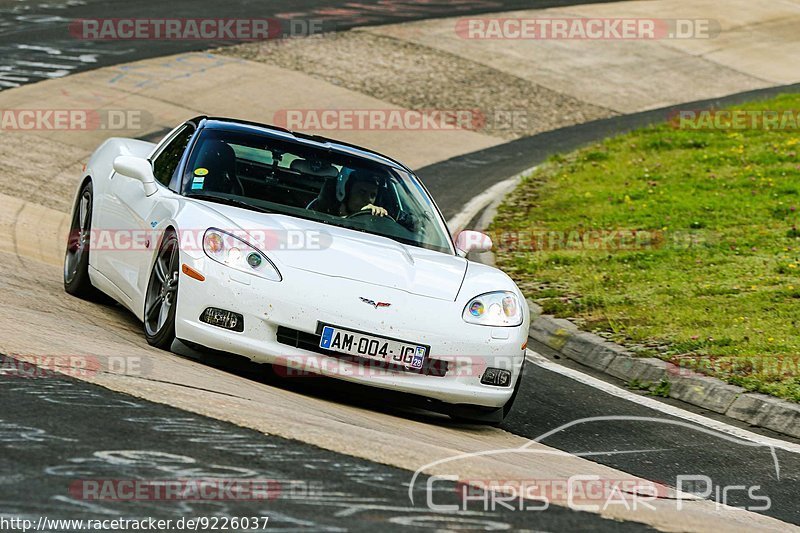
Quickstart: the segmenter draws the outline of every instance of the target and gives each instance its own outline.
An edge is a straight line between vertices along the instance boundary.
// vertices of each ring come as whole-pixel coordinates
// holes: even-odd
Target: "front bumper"
[[[403,291],[279,266],[284,279],[279,283],[237,271],[210,260],[204,255],[195,258],[182,251],[182,262],[203,274],[206,280],[202,282],[181,274],[176,312],[176,334],[178,338],[210,348],[245,356],[257,362],[287,366],[287,376],[305,375],[309,372],[370,386],[426,397],[450,404],[467,404],[488,407],[501,407],[510,399],[524,359],[523,345],[527,340],[527,317],[520,327],[495,328],[464,323],[461,315],[464,306],[474,295],[466,295],[454,302],[416,296]],[[447,372],[417,372],[394,368],[382,368],[320,353],[309,344],[287,342],[286,331],[297,333],[308,339],[316,335],[319,322],[430,346],[429,362],[447,368]],[[244,332],[235,332],[201,322],[200,317],[207,307],[216,307],[241,314],[244,318]],[[481,376],[488,367],[511,370],[512,377],[507,387],[480,384]],[[391,307],[375,308],[362,302],[360,297],[392,303]]]

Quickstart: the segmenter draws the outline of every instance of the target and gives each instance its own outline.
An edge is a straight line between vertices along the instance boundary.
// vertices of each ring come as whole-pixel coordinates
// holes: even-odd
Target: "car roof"
[[[221,117],[213,117],[201,116],[189,121],[197,123],[203,128],[249,133],[253,133],[283,140],[288,139],[303,144],[326,150],[332,150],[339,153],[363,158],[399,169],[413,174],[412,170],[405,165],[383,154],[355,145],[321,136],[292,131],[280,127],[237,119]]]

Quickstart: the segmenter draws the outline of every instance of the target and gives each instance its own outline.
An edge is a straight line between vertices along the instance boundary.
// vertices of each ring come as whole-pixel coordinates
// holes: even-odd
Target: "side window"
[[[163,185],[168,186],[180,162],[182,156],[194,132],[194,128],[188,125],[179,131],[160,153],[155,160],[153,164],[154,176]]]

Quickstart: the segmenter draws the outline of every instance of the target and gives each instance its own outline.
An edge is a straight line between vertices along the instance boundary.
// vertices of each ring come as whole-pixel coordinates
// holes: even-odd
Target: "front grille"
[[[280,325],[277,330],[277,341],[282,344],[336,358],[341,360],[350,361],[365,366],[419,374],[437,377],[444,377],[449,369],[448,361],[427,357],[421,370],[411,369],[403,366],[336,352],[319,348],[321,335],[309,333],[286,327]]]

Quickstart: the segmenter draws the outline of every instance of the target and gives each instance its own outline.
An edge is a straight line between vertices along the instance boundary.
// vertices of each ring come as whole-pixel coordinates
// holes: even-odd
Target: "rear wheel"
[[[93,189],[92,182],[90,181],[83,186],[76,200],[69,232],[64,262],[64,270],[63,274],[65,291],[72,295],[86,300],[108,302],[110,299],[92,285],[89,275],[89,255],[93,201]]]
[[[179,273],[179,251],[178,240],[174,232],[170,231],[166,234],[157,254],[151,274],[145,299],[144,322],[144,329],[147,342],[151,345],[162,349],[169,350],[175,337],[175,320]]]

